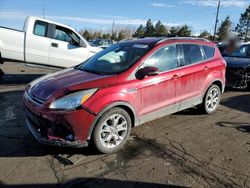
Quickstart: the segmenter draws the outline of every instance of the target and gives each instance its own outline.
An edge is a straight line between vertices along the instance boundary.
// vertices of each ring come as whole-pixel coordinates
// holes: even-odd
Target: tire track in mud
[[[98,175],[99,178],[104,177],[110,173],[115,171],[121,173],[126,177],[126,172],[130,167],[126,164],[131,160],[137,158],[135,157],[143,156],[145,151],[148,150],[157,158],[160,158],[164,160],[169,163],[174,164],[176,168],[179,168],[186,174],[196,181],[200,186],[207,187],[239,187],[243,186],[248,187],[250,182],[249,179],[250,177],[246,175],[232,169],[215,165],[204,159],[198,159],[186,151],[182,144],[180,144],[170,139],[166,139],[168,142],[167,146],[166,144],[157,143],[155,140],[142,138],[136,136],[133,141],[120,152],[117,153],[117,158],[115,164],[114,161],[107,163],[107,170]],[[228,172],[232,174],[231,176],[226,175]],[[241,180],[244,184],[239,184]],[[211,167],[207,168],[209,164]],[[119,167],[119,170],[116,168]]]

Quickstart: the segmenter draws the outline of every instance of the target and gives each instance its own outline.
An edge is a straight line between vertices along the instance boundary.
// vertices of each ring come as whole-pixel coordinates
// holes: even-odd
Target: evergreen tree
[[[105,32],[102,36],[103,39],[111,39],[111,35],[109,33],[105,34]]]
[[[184,27],[183,25],[177,33],[178,36],[181,37],[187,37],[191,36],[191,30],[188,25],[184,25]]]
[[[122,30],[121,30],[118,35],[118,41],[125,39],[125,36]]]
[[[170,28],[170,32],[169,36],[172,37],[176,37],[178,34],[178,32],[180,28],[175,26],[174,26]]]
[[[245,39],[245,41],[248,41],[248,37],[250,30],[250,4],[249,6],[241,16],[239,22],[236,27],[235,30],[238,34],[240,37]]]
[[[206,39],[210,37],[210,33],[206,30],[202,31],[202,33],[198,36],[201,38],[206,38]]]
[[[111,36],[111,40],[112,40],[116,41],[117,39],[117,33],[115,32],[113,32]]]
[[[149,19],[146,24],[145,31],[145,36],[148,37],[153,36],[155,29],[153,24],[151,20],[152,19]]]
[[[218,30],[217,36],[218,34],[218,39],[219,41],[223,41],[227,39],[230,35],[231,31],[231,27],[232,23],[231,24],[230,18],[228,15],[225,20],[223,20]]]
[[[92,38],[91,34],[90,34],[86,29],[82,35],[86,40],[91,40]]]
[[[154,36],[160,37],[161,36],[165,36],[169,33],[168,32],[166,28],[161,22],[162,21],[158,21],[155,26],[155,29]]]
[[[137,37],[140,38],[144,37],[145,33],[145,27],[144,29],[143,25],[140,25],[137,29],[133,36],[133,37]]]

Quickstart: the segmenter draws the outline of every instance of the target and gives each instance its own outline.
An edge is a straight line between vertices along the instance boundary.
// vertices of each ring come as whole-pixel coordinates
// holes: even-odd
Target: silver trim
[[[165,38],[157,42],[157,44],[163,43],[163,42],[171,40],[200,40],[198,41],[212,42],[208,40],[203,38],[189,37],[173,37],[171,38]]]

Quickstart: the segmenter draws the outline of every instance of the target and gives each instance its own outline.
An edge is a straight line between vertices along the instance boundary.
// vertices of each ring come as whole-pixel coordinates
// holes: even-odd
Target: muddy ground
[[[0,83],[0,187],[74,187],[169,187],[173,186],[196,187],[250,187],[250,91],[228,91],[224,93],[221,106],[216,114],[209,116],[200,114],[196,109],[191,109],[147,123],[133,129],[129,140],[124,149],[115,154],[107,155],[100,155],[90,148],[82,149],[64,149],[47,147],[37,144],[26,128],[24,114],[22,107],[21,98],[26,84],[32,80],[46,73],[56,71],[42,68],[35,68],[13,63],[8,63],[0,66],[6,73]]]

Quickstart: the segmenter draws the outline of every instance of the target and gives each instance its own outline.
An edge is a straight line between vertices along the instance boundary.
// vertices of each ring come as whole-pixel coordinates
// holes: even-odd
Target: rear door
[[[180,110],[183,109],[190,108],[188,107],[194,106],[202,102],[204,91],[203,92],[205,81],[209,73],[209,60],[205,60],[207,59],[202,46],[198,44],[186,43],[188,44],[182,44],[178,45],[182,50],[181,67],[182,73],[176,85],[176,90],[177,100],[182,102],[181,103]]]
[[[49,61],[51,65],[62,67],[69,67],[74,66],[82,62],[88,58],[89,56],[89,50],[86,44],[86,47],[81,47],[80,44],[80,38],[75,32],[63,27],[55,25],[54,27],[55,27],[51,41],[50,48]]]
[[[152,66],[156,67],[160,70],[160,74],[156,76],[149,77],[143,78],[145,79],[139,81],[138,88],[140,92],[140,101],[139,116],[141,116],[141,123],[172,113],[178,110],[178,107],[175,100],[176,94],[176,87],[175,78],[179,71],[178,69],[179,65],[177,56],[177,52],[176,45],[169,45],[162,47],[156,51],[153,55],[146,59],[141,67]]]
[[[36,20],[34,24],[34,27],[32,32],[26,32],[25,45],[25,53],[24,51],[25,57],[25,61],[27,62],[41,64],[49,64],[49,56],[50,46],[51,40],[49,34],[50,36],[49,29],[49,25],[47,22],[39,21],[41,20]]]

